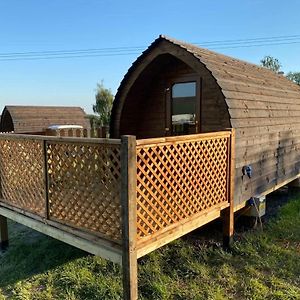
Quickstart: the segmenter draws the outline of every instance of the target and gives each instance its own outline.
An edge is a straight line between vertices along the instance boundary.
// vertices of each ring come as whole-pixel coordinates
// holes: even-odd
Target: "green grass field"
[[[139,289],[140,299],[215,299],[300,299],[300,196],[291,200],[280,209],[276,217],[269,219],[262,230],[255,230],[239,233],[231,253],[224,252],[219,245],[210,238],[208,242],[204,242],[203,233],[199,231],[155,251],[139,261]],[[10,247],[8,251],[0,255],[0,300],[7,299],[40,299],[121,299],[122,290],[121,281],[121,274],[119,266],[97,257],[92,256],[65,244],[34,232],[24,227],[10,222]]]

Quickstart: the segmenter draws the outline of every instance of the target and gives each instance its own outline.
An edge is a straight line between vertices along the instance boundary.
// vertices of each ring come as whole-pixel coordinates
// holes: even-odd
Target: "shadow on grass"
[[[89,255],[87,253],[52,238],[10,221],[9,222],[9,233],[10,245],[7,251],[0,253],[0,287],[5,288],[5,286],[14,284],[16,282],[30,277],[36,274],[46,272],[56,267],[78,258]]]
[[[263,230],[246,230],[247,226],[240,222],[236,240],[230,252],[223,251],[221,245],[220,222],[214,222],[149,254],[140,260],[139,269],[140,278],[139,283],[141,299],[172,299],[176,300],[215,299],[232,299],[275,300],[300,299],[300,194],[289,198],[287,191],[283,189],[268,197],[267,209],[271,216],[266,216],[263,221]]]
[[[287,202],[288,194],[283,190],[272,195],[266,207],[273,217],[265,218],[263,231],[259,230],[242,230],[243,226],[238,228],[238,237],[231,252],[223,252],[221,245],[222,232],[220,222],[214,222],[153,252],[139,260],[139,291],[140,299],[196,300],[207,299],[259,299],[273,300],[300,299],[300,217],[300,201],[291,201],[282,207]],[[9,222],[11,245],[8,251],[0,257],[0,300],[2,292],[9,299],[51,300],[56,299],[80,300],[99,299],[121,299],[122,291],[120,268],[116,265],[91,255],[14,223]]]

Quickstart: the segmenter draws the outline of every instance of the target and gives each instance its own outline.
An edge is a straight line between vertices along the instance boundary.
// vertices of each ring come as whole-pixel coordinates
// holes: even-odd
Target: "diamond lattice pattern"
[[[45,217],[46,206],[45,193],[45,177],[43,172],[44,168],[43,149],[43,141],[23,140],[12,140],[0,139],[0,166],[1,200],[4,202],[26,211],[34,213],[39,215]]]
[[[153,146],[141,145],[137,147],[137,213],[138,239],[152,234],[172,224],[227,201],[227,177],[229,164],[228,161],[228,148],[229,138],[223,137],[206,139],[196,141],[188,141],[176,143],[165,143]]]
[[[97,144],[95,145],[86,144],[62,143],[48,142],[47,148],[48,160],[49,186],[49,218],[80,228],[83,228],[94,233],[99,234],[114,240],[121,240],[121,234],[120,178],[120,145]]]

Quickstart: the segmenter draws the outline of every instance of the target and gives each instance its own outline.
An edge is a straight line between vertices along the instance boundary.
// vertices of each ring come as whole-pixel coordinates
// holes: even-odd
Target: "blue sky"
[[[300,34],[300,1],[296,0],[283,1],[275,0],[251,0],[179,1],[175,0],[149,1],[52,0],[0,0],[0,54],[15,52],[41,51],[140,46],[145,48],[161,33],[172,37],[194,43],[222,40],[259,38]],[[132,55],[42,60],[14,61],[0,61],[0,112],[7,105],[74,105],[83,107],[87,112],[91,112],[97,82],[104,80],[104,84],[115,92],[121,80],[131,64],[136,59],[137,53]],[[256,63],[265,55],[270,54],[280,60],[284,71],[300,71],[300,43],[285,45],[214,50],[222,53]]]

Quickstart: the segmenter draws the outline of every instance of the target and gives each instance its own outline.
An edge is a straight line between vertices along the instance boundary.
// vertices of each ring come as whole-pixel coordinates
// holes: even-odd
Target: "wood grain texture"
[[[10,134],[6,135],[0,134],[0,176],[2,201],[17,208],[66,225],[88,231],[103,238],[121,243],[121,212],[120,191],[121,187],[120,172],[120,153],[121,141],[105,139],[72,138],[31,136]]]
[[[300,100],[300,87],[283,76],[256,65],[217,53],[180,41],[164,36],[159,36],[133,64],[124,78],[118,90],[114,104],[111,127],[111,133],[117,137],[121,133],[126,134],[128,129],[132,135],[139,133],[139,138],[160,137],[168,134],[162,130],[167,112],[165,105],[166,94],[170,92],[170,82],[179,77],[193,75],[201,78],[201,111],[201,132],[219,131],[229,127],[236,128],[236,184],[234,200],[237,206],[256,193],[262,193],[275,187],[281,182],[286,182],[288,174],[293,177],[297,171],[293,165],[297,165],[299,160]],[[253,167],[254,178],[249,182],[242,180],[242,167],[249,164]],[[142,116],[137,122],[137,116]],[[138,130],[143,127],[143,131]]]
[[[98,239],[97,240],[89,239],[85,236],[78,236],[75,231],[69,231],[65,228],[42,222],[42,220],[37,220],[33,218],[19,212],[0,206],[0,214],[16,222],[40,232],[56,239],[64,242],[92,254],[100,256],[104,258],[120,264],[122,263],[122,253],[119,247],[112,246],[110,243],[104,240]]]
[[[49,141],[47,143],[48,169],[49,179],[49,218],[78,228],[84,228],[97,234],[99,233],[104,235],[108,238],[117,241],[121,241],[121,213],[120,192],[121,188],[120,159],[120,145],[108,144],[85,144],[70,142],[66,141],[60,143]]]
[[[44,133],[49,126],[54,125],[80,125],[86,128],[90,129],[90,124],[85,113],[82,108],[78,107],[40,106],[5,106],[2,113],[1,117],[0,128],[0,132],[7,132],[12,131],[16,133]]]
[[[0,177],[2,198],[10,204],[17,207],[37,214],[44,217],[46,213],[44,191],[45,190],[44,175],[43,140],[34,140],[30,139],[21,141],[0,138]]]
[[[229,202],[230,192],[230,163],[231,155],[230,132],[222,132],[218,133],[191,135],[185,136],[149,139],[147,145],[146,140],[138,141],[137,150],[137,207],[138,241],[157,232],[162,231],[166,228],[183,220],[191,217],[196,214],[207,210],[221,204]]]
[[[230,145],[228,148],[228,156],[230,160],[230,167],[227,174],[228,178],[228,185],[227,189],[228,193],[228,198],[229,206],[222,211],[223,227],[223,246],[225,249],[230,247],[233,241],[234,227],[234,196],[235,174],[235,131],[236,130],[232,129],[230,139],[229,141]]]
[[[148,237],[138,241],[137,255],[139,258],[159,248],[180,237],[208,223],[220,217],[222,210],[227,208],[228,204],[222,204],[224,205],[214,207],[206,211],[203,211],[198,214],[196,214],[190,218],[179,221],[159,232],[157,232]]]
[[[137,271],[137,211],[136,188],[137,183],[136,174],[136,140],[134,136],[122,136],[121,153],[121,192],[122,214],[122,238],[123,252],[122,257],[123,279],[123,298],[126,300],[138,300]]]

